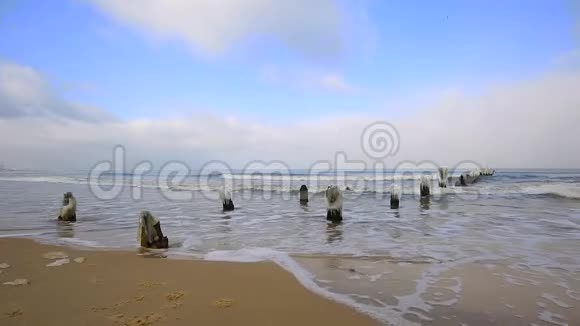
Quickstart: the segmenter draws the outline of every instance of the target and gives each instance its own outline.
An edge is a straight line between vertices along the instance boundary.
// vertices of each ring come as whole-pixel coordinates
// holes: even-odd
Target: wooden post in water
[[[220,192],[220,196],[222,201],[223,209],[225,211],[233,211],[235,208],[234,204],[231,198],[231,194],[229,190],[222,189]]]
[[[400,205],[400,201],[401,193],[400,188],[395,185],[393,185],[391,189],[390,200],[390,208],[393,209],[398,209]]]
[[[481,171],[481,175],[484,176],[493,176],[493,175],[495,172],[495,170],[487,167],[487,168],[482,169]]]
[[[62,221],[72,222],[76,222],[76,209],[77,203],[75,198],[71,192],[66,192],[68,193],[64,193],[62,204],[62,206],[59,211],[58,219]]]
[[[327,220],[334,222],[338,222],[342,221],[342,194],[338,187],[332,185],[327,188],[325,193],[327,206]]]
[[[446,167],[442,167],[438,169],[439,175],[439,187],[442,188],[447,188],[448,178],[448,170]]]
[[[475,169],[468,172],[464,173],[461,174],[458,181],[456,182],[456,186],[467,186],[474,183],[478,181],[481,175],[485,175],[485,171],[482,171],[478,169]]]
[[[168,248],[168,239],[163,233],[161,229],[161,225],[160,221],[156,218],[148,211],[141,211],[139,218],[139,227],[138,234],[139,240],[141,247],[147,248],[151,248],[162,249]]]
[[[299,195],[299,199],[301,203],[306,203],[309,201],[308,194],[308,189],[306,185],[302,185],[300,188]]]
[[[423,197],[430,196],[431,192],[430,190],[431,186],[431,179],[428,177],[424,175],[421,178],[420,189],[420,193],[421,197]]]
[[[468,173],[468,179],[467,183],[470,184],[474,183],[478,181],[481,174],[482,173],[478,170],[480,169],[474,169]]]

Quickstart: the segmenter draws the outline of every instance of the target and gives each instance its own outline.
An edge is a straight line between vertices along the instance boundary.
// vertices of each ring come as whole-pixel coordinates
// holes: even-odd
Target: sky
[[[196,168],[211,160],[220,160],[238,169],[254,161],[282,161],[292,168],[307,168],[317,161],[332,159],[337,152],[371,164],[379,160],[391,168],[402,162],[420,165],[425,159],[449,167],[468,160],[486,166],[513,168],[580,168],[580,0],[439,1],[247,0],[20,0],[1,0],[0,7],[0,159],[8,168],[85,169],[111,157],[115,145],[124,145],[129,165],[148,159],[157,167],[173,160],[181,160]],[[399,150],[386,157],[367,155],[360,141],[366,127],[376,122],[388,122],[396,131]]]

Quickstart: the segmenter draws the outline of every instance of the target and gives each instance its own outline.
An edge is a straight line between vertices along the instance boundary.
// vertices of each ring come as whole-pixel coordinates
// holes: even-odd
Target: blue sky
[[[392,109],[385,105],[391,97],[410,96],[426,90],[460,86],[466,89],[477,89],[492,82],[528,78],[546,69],[555,56],[576,47],[572,35],[574,21],[566,2],[550,1],[373,1],[365,4],[370,34],[369,49],[362,51],[344,51],[327,60],[306,57],[288,50],[273,42],[243,40],[232,49],[218,57],[210,57],[194,53],[187,44],[177,41],[153,41],[120,22],[114,20],[94,5],[83,1],[62,0],[52,1],[34,1],[26,0],[5,8],[0,29],[0,54],[3,59],[31,66],[42,71],[72,99],[88,102],[123,118],[158,117],[184,110],[210,110],[214,112],[244,114],[268,121],[300,117],[306,114],[322,115],[339,112]],[[307,71],[315,70],[336,72],[365,91],[347,94],[265,81],[261,71],[269,65]],[[72,87],[79,84],[87,87]]]
[[[307,1],[297,1],[275,11],[284,2],[244,0],[221,1],[221,6],[199,13],[189,7],[179,8],[181,1],[171,1],[151,12],[138,12],[143,6],[133,0],[117,3],[107,0],[8,1],[0,7],[0,58],[3,62],[33,69],[49,84],[50,92],[61,101],[80,103],[108,112],[121,121],[144,119],[160,120],[203,114],[227,117],[283,128],[309,120],[341,118],[352,115],[365,115],[387,120],[411,117],[435,95],[458,92],[475,96],[498,86],[537,79],[553,69],[559,57],[577,51],[579,38],[574,33],[579,16],[571,1],[534,0],[484,1],[359,1],[319,0],[315,5]],[[259,8],[256,4],[271,3]],[[205,21],[203,15],[214,17]],[[270,18],[263,12],[273,12]]]

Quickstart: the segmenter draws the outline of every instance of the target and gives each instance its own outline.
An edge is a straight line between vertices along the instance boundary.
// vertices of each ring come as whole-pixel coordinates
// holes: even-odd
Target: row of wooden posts
[[[342,219],[342,195],[337,186],[329,186],[325,193],[327,204],[327,220],[335,222],[340,222]],[[456,186],[467,186],[476,182],[479,180],[480,176],[492,176],[495,172],[495,170],[488,168],[483,169],[475,169],[460,175],[455,185]],[[391,209],[398,209],[400,205],[401,195],[401,190],[397,185],[393,185],[390,194],[390,205]],[[422,176],[419,188],[421,198],[427,197],[431,195],[431,178],[426,176]],[[439,180],[438,184],[440,188],[447,188],[448,183],[451,179],[447,168],[438,168]],[[300,202],[308,201],[308,188],[303,184],[300,189]]]
[[[148,211],[144,211],[140,213],[139,222],[139,231],[138,238],[142,247],[151,248],[168,248],[168,238],[163,235],[160,222]],[[331,185],[326,189],[325,194],[327,206],[327,220],[334,222],[338,222],[342,221],[342,210],[343,198],[341,190],[336,185]],[[59,210],[58,219],[63,221],[70,222],[76,221],[76,210],[77,202],[71,191],[64,194],[62,206]],[[478,181],[481,176],[492,176],[496,170],[485,168],[487,169],[477,169],[461,174],[454,186],[467,186]],[[390,205],[391,209],[398,209],[401,197],[401,190],[397,185],[392,186],[390,196]],[[231,193],[225,190],[220,193],[223,209],[225,211],[233,211],[235,207],[231,197]],[[431,179],[426,176],[422,176],[420,184],[420,194],[422,198],[427,197],[431,195]],[[446,188],[451,179],[448,175],[448,168],[439,168],[439,187]],[[308,203],[308,189],[306,185],[301,185],[299,192],[299,199],[301,203]]]
[[[329,185],[325,193],[327,208],[327,220],[337,222],[342,221],[342,193],[337,186]],[[475,169],[461,174],[458,179],[455,186],[467,186],[478,181],[481,176],[492,176],[496,171],[487,167],[483,169]],[[400,205],[401,194],[401,190],[397,185],[393,185],[390,194],[390,205],[391,209],[398,209]],[[426,176],[422,176],[420,184],[420,196],[423,198],[431,195],[431,178]],[[439,179],[438,183],[440,188],[447,188],[448,183],[451,179],[447,168],[442,167],[438,169]],[[235,209],[229,192],[223,191],[221,197],[224,211],[231,211]],[[306,185],[301,185],[299,192],[299,199],[301,203],[308,203],[308,189]]]

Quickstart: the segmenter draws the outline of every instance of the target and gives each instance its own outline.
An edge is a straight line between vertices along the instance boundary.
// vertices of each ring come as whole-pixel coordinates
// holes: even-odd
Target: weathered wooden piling
[[[224,189],[220,191],[220,195],[222,202],[224,212],[225,211],[233,211],[235,208],[234,204],[231,198],[231,194],[229,190],[226,190]]]
[[[343,201],[342,194],[338,187],[332,185],[327,188],[325,193],[327,206],[327,220],[334,222],[338,222],[342,221],[342,203]]]
[[[301,203],[306,203],[309,201],[308,194],[308,189],[306,185],[302,185],[300,188],[299,193],[299,199]]]
[[[420,189],[420,193],[421,197],[430,196],[431,192],[430,187],[431,189],[431,179],[427,176],[423,175],[421,178]]]
[[[139,222],[138,239],[140,243],[141,247],[147,248],[151,248],[162,249],[168,248],[168,238],[162,234],[161,225],[160,221],[156,218],[148,211],[141,211],[139,218]]]
[[[390,201],[390,208],[393,209],[398,209],[400,205],[400,203],[401,191],[399,187],[395,185],[394,184],[391,188]]]
[[[481,174],[482,173],[478,170],[480,169],[476,169],[471,171],[467,174],[468,184],[470,184],[474,183],[478,181]]]
[[[458,181],[457,181],[455,185],[458,186],[467,186],[476,182],[477,182],[482,174],[481,170],[477,169],[475,169],[468,172],[464,173],[461,174]]]
[[[438,169],[439,175],[439,187],[442,188],[447,188],[448,180],[448,168],[444,167],[442,167]]]
[[[493,176],[495,172],[495,170],[490,168],[485,168],[481,170],[481,175],[484,176]]]
[[[58,219],[63,221],[72,222],[76,221],[76,209],[77,203],[75,198],[71,192],[68,192],[63,195],[62,207],[59,210]]]

